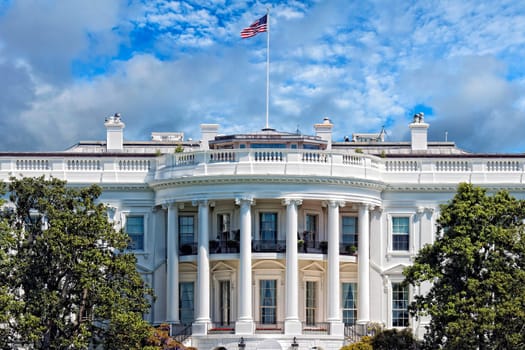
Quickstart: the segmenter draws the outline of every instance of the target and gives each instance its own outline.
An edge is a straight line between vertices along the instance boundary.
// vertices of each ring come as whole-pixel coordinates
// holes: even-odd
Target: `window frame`
[[[387,258],[394,256],[411,256],[414,250],[413,246],[414,240],[414,213],[400,213],[391,213],[387,215],[387,231]],[[399,234],[394,232],[394,218],[408,218],[408,233],[403,235],[407,236],[408,246],[408,250],[394,250],[394,234]]]
[[[342,214],[340,219],[341,221],[341,235],[340,239],[341,239],[340,243],[346,245],[353,245],[357,248],[358,247],[359,233],[358,231],[359,229],[358,217],[357,216],[344,213],[345,214]],[[345,218],[350,218],[354,220],[354,228],[355,232],[351,233],[345,234]],[[353,237],[353,240],[350,240],[350,242],[345,241],[344,238],[346,236]],[[346,225],[350,228],[351,226]]]
[[[146,254],[148,246],[148,228],[149,216],[147,212],[141,211],[126,210],[121,212],[121,216],[122,226],[121,226],[124,231],[132,241],[133,242],[132,234],[131,236],[127,231],[128,218],[133,217],[142,217],[143,222],[142,243],[142,248],[134,248],[131,243],[127,249],[137,254]]]
[[[358,283],[355,281],[341,281],[341,302],[342,316],[342,320],[345,325],[355,325],[357,321],[358,313]],[[345,304],[344,285],[347,284],[352,285],[353,299],[353,307],[345,308]],[[345,322],[345,311],[353,312],[353,323],[349,323]]]
[[[408,309],[410,303],[411,297],[411,293],[409,285],[403,286],[402,280],[395,280],[390,283],[389,299],[390,311],[389,316],[390,320],[390,324],[392,328],[405,328],[410,327],[411,323],[411,318]],[[403,288],[403,296],[406,296],[406,299],[395,299],[394,293],[396,293],[395,288]],[[406,317],[401,318],[397,317],[394,317],[395,312],[400,313],[405,313]],[[398,307],[394,307],[397,300],[398,303],[400,301],[406,305],[402,308]],[[404,323],[400,325],[397,322],[405,320],[406,324]]]
[[[177,220],[178,230],[178,234],[179,246],[180,246],[187,244],[192,244],[196,242],[197,225],[196,222],[196,214],[192,213],[179,213]],[[184,226],[181,223],[181,219],[185,218],[189,218],[191,217],[192,219],[193,232],[192,235],[192,240],[190,241],[183,240],[183,234],[186,235],[189,233],[184,232],[183,233],[181,228]],[[185,227],[190,225],[184,225]]]
[[[275,210],[276,211],[269,210],[265,210],[263,211],[259,211],[258,214],[258,228],[259,240],[264,241],[272,241],[277,242],[279,239],[279,211]],[[274,224],[275,222],[274,231],[274,237],[271,239],[264,239],[263,236],[263,216],[268,214],[272,214],[275,215],[275,219]]]

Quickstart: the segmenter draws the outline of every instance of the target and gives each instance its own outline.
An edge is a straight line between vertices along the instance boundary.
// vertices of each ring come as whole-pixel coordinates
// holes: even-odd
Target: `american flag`
[[[240,34],[243,39],[252,37],[259,33],[266,32],[267,30],[267,22],[268,14],[267,14],[262,17],[254,22],[250,26],[243,29]]]

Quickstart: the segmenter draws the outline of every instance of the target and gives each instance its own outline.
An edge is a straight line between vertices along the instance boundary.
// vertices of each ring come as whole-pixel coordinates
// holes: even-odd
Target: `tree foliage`
[[[442,206],[438,226],[438,236],[434,244],[426,246],[419,252],[414,264],[405,270],[406,283],[419,287],[424,282],[432,282],[428,293],[416,296],[414,302],[411,306],[412,313],[418,316],[430,316],[430,322],[424,344],[429,348],[458,349],[525,349],[525,238],[524,234],[525,202],[514,198],[505,191],[501,191],[491,196],[487,195],[486,190],[467,184],[461,184],[455,197],[447,204]]]
[[[147,297],[151,292],[145,285],[136,269],[136,261],[133,255],[125,252],[129,240],[125,233],[115,230],[108,221],[106,207],[96,202],[101,193],[101,187],[71,188],[62,180],[41,178],[11,178],[6,188],[10,205],[2,206],[0,226],[0,279],[2,283],[0,291],[0,322],[6,326],[0,328],[0,347],[4,349],[13,348],[14,344],[39,349],[86,349],[90,346],[101,346],[107,349],[140,349],[149,334],[149,326],[141,317],[149,308]]]

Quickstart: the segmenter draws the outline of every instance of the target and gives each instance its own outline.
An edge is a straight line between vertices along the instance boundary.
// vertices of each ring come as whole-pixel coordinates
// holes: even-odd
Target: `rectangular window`
[[[266,212],[268,213],[260,213],[260,234],[261,240],[273,241],[277,241],[277,213]]]
[[[357,298],[357,283],[342,283],[342,296],[343,316],[343,320],[344,324],[349,325],[354,325],[356,321],[357,317],[357,308],[356,304]]]
[[[308,214],[306,216],[306,220],[305,231],[303,239],[306,241],[316,241],[317,237],[318,225],[318,215]]]
[[[126,232],[131,239],[129,246],[130,249],[137,250],[144,250],[144,216],[126,216]]]
[[[349,216],[342,216],[342,243],[346,245],[354,245],[356,248],[358,244],[357,223],[357,218]]]
[[[230,306],[231,302],[230,291],[230,280],[219,281],[220,295],[220,319],[221,325],[229,325],[231,322],[230,315],[230,311],[231,307]]]
[[[179,242],[180,246],[184,245],[185,244],[190,244],[194,242],[194,216],[186,216],[183,215],[179,216]]]
[[[305,302],[306,308],[306,325],[315,325],[316,321],[316,317],[317,295],[317,282],[313,281],[306,281],[306,298]]]
[[[179,285],[179,319],[182,324],[189,324],[193,322],[194,318],[194,282],[181,282]]]
[[[409,217],[392,217],[392,249],[395,251],[409,251]]]
[[[220,240],[225,241],[229,239],[230,239],[230,221],[231,223],[230,215],[229,213],[226,213],[222,214],[218,214],[218,220],[217,224],[218,228],[217,239]]]
[[[408,299],[409,295],[409,291],[408,287],[400,283],[392,283],[392,327],[409,327]]]
[[[277,299],[276,296],[276,292],[277,280],[260,280],[259,284],[260,286],[260,322],[263,324],[276,324],[276,317],[277,313],[276,306]]]

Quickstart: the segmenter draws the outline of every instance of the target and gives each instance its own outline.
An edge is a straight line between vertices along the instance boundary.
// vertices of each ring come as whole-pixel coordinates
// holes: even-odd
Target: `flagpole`
[[[270,128],[269,127],[269,76],[270,54],[270,10],[268,6],[267,11],[267,52],[266,73],[266,129]]]

